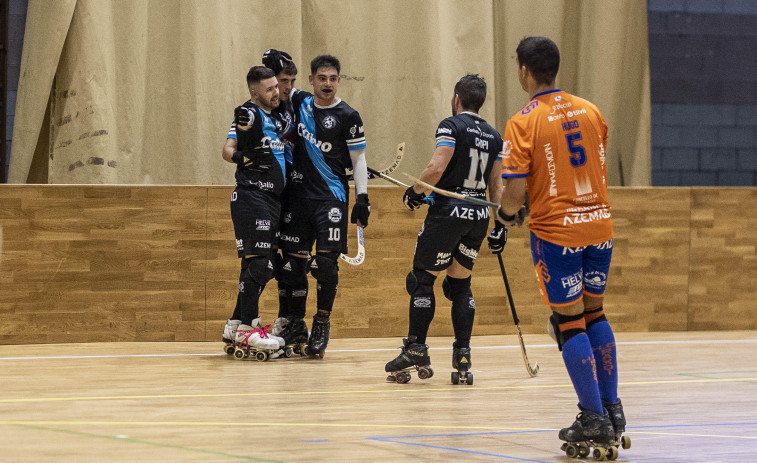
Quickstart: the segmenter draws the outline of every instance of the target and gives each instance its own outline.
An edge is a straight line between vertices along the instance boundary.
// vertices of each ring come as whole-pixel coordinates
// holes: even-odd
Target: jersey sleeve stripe
[[[456,147],[454,142],[452,142],[444,140],[438,140],[436,145],[437,147],[442,146]]]
[[[523,174],[518,174],[502,173],[502,178],[522,178],[527,177],[531,174],[529,173],[531,172]]]
[[[349,144],[348,142],[348,149],[349,151],[353,151],[362,150],[366,148],[366,144],[367,143],[363,142],[359,144]]]

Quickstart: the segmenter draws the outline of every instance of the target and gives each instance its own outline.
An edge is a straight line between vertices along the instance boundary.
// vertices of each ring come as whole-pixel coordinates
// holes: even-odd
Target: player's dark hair
[[[487,85],[483,78],[475,74],[469,74],[462,77],[456,84],[454,88],[454,92],[459,98],[464,110],[469,110],[477,112],[484,103],[487,92]]]
[[[311,74],[315,75],[318,69],[322,67],[332,67],[336,69],[339,75],[341,68],[339,60],[335,57],[331,55],[320,55],[311,60]]]
[[[546,37],[536,36],[533,36],[522,39],[516,49],[518,64],[527,68],[537,83],[548,85],[554,83],[559,68],[560,60],[560,54],[557,45],[550,39]]]
[[[297,75],[298,71],[298,70],[294,62],[286,62],[280,72],[289,75]]]
[[[249,71],[247,75],[247,82],[248,86],[261,81],[275,76],[274,71],[264,66],[253,66]]]

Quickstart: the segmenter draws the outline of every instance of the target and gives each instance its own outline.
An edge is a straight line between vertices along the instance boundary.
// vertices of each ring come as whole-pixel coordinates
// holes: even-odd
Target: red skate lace
[[[271,327],[271,325],[269,324],[253,331],[254,332],[258,332],[261,339],[264,339],[269,337],[268,335],[268,331]]]

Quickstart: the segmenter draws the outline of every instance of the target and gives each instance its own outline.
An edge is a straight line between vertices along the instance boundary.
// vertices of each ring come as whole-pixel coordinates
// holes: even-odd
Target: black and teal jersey
[[[292,170],[289,177],[290,183],[288,188],[292,197],[329,200],[335,198],[341,201],[348,202],[347,194],[349,190],[347,170],[352,168],[351,151],[363,150],[366,146],[363,122],[358,112],[339,98],[335,104],[328,107],[319,107],[314,102],[314,96],[308,92],[296,91],[290,96],[295,117],[295,126],[296,134]]]
[[[285,145],[278,136],[276,122],[258,106],[249,100],[241,106],[248,109],[250,116],[250,127],[246,130],[238,129],[234,121],[231,126],[227,138],[237,139],[237,151],[245,151],[245,149],[270,149],[277,161],[265,172],[248,169],[238,166],[235,175],[236,182],[238,186],[257,189],[279,196],[283,190],[286,182],[285,155],[284,151]]]
[[[503,148],[503,140],[499,133],[482,118],[476,114],[469,112],[463,112],[457,115],[444,119],[439,125],[436,132],[436,146],[449,146],[454,148],[454,153],[436,186],[443,189],[454,191],[459,191],[476,196],[485,196],[487,185],[493,165],[502,152]]]

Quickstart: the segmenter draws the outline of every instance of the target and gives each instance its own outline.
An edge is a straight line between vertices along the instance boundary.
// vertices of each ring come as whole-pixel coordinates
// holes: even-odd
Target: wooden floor
[[[112,343],[0,346],[0,462],[219,462],[250,461],[261,462],[492,461],[571,462],[560,450],[556,430],[571,423],[576,413],[576,399],[558,352],[546,335],[526,335],[527,355],[542,368],[536,378],[527,377],[515,336],[477,336],[473,340],[474,385],[450,385],[450,338],[430,338],[433,378],[402,385],[385,382],[384,363],[396,355],[400,339],[334,339],[323,361],[297,358],[260,362],[235,360],[221,353],[221,343]],[[619,461],[646,462],[749,462],[757,460],[757,331],[722,332],[624,333],[617,334],[620,368],[620,396],[624,402],[632,448],[620,451]]]

